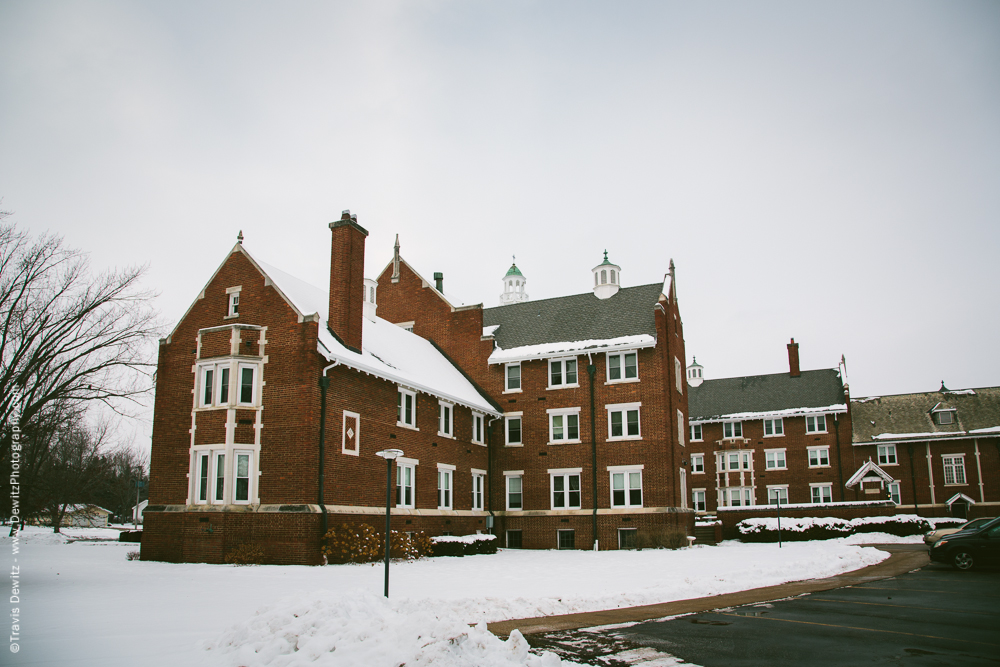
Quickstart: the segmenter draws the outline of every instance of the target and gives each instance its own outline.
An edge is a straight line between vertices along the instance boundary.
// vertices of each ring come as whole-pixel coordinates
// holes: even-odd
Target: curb
[[[524,635],[644,621],[679,615],[762,602],[861,584],[897,576],[928,565],[930,561],[925,547],[914,549],[912,544],[897,545],[868,545],[890,553],[890,557],[880,563],[829,578],[804,580],[720,595],[625,608],[502,621],[487,624],[488,630],[497,636],[506,637],[516,628]]]

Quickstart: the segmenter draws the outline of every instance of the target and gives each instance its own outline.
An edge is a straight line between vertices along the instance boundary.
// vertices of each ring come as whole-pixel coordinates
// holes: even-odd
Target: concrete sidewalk
[[[874,544],[868,545],[890,553],[890,557],[881,563],[830,578],[799,581],[715,596],[609,610],[503,621],[488,624],[488,629],[497,636],[507,637],[515,628],[525,635],[648,620],[762,602],[844,587],[897,576],[930,564],[927,549],[923,544]]]

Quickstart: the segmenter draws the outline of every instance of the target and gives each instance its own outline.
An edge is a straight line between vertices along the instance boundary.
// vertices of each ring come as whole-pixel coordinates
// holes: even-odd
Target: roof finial
[[[604,253],[604,261],[607,262],[608,260],[608,252],[605,248]]]
[[[237,244],[242,245],[244,238],[242,230],[240,230],[238,235],[237,238]]]
[[[400,249],[399,236],[397,232],[394,248],[393,267],[393,272],[391,278],[392,283],[398,282],[400,278],[400,255],[399,251]]]

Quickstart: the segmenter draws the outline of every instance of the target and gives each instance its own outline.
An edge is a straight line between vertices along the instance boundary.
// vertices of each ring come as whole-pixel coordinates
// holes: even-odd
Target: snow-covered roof
[[[707,380],[697,387],[689,387],[689,422],[694,423],[708,423],[732,420],[749,420],[799,416],[824,413],[843,413],[847,411],[845,392],[840,373],[835,369],[806,370],[794,378],[788,372],[773,374]]]
[[[496,415],[500,414],[464,375],[438,350],[428,341],[385,320],[376,317],[374,321],[363,317],[362,350],[360,354],[347,348],[334,337],[327,326],[329,305],[328,293],[253,257],[244,246],[238,246],[304,320],[314,315],[319,321],[318,352],[330,361],[481,412]]]
[[[701,424],[725,421],[745,421],[761,419],[767,419],[784,418],[814,414],[847,413],[847,404],[832,404],[832,405],[809,408],[791,408],[783,410],[777,410],[757,412],[739,412],[715,416],[711,418],[697,419],[690,419],[691,424]]]
[[[970,389],[938,391],[852,399],[853,444],[858,446],[880,442],[958,439],[979,436],[1000,435],[1000,386]],[[933,415],[945,412],[953,414],[950,423],[943,423]]]
[[[522,346],[504,350],[496,348],[490,356],[488,362],[492,364],[552,357],[564,354],[581,353],[607,352],[616,350],[645,348],[656,346],[655,337],[644,334],[600,340],[591,340],[556,342]]]
[[[854,487],[864,479],[871,473],[888,483],[893,483],[893,477],[880,468],[871,458],[857,470],[845,484],[845,487],[850,488]]]

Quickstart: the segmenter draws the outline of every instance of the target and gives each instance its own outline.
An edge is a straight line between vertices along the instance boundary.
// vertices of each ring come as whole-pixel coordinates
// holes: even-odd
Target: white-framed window
[[[767,485],[768,501],[768,505],[776,505],[780,502],[781,505],[788,505],[788,484],[784,485]]]
[[[808,447],[808,467],[812,468],[819,467],[829,467],[829,447]]]
[[[742,438],[742,421],[728,421],[723,423],[723,431],[724,439],[731,439]]]
[[[581,505],[581,489],[580,478],[582,469],[577,468],[573,469],[550,469],[551,506],[552,510],[561,509],[579,509]]]
[[[233,287],[227,288],[227,311],[226,318],[234,318],[238,316],[239,312],[239,308],[240,294],[242,286]]]
[[[454,438],[454,404],[443,401],[439,401],[439,430],[438,435],[450,438]]]
[[[765,458],[765,469],[772,470],[786,469],[786,449],[782,448],[783,449],[768,449],[764,450]]]
[[[195,504],[204,504],[208,503],[210,488],[212,456],[211,451],[200,451],[196,453],[196,465]]]
[[[699,474],[705,472],[704,465],[704,454],[692,454],[690,458],[690,462],[691,468],[693,474]]]
[[[396,323],[396,327],[397,326],[408,332],[413,333],[415,321],[410,321],[408,322],[404,322]]]
[[[521,373],[521,362],[513,362],[505,364],[505,378],[504,393],[522,392]]]
[[[720,472],[728,471],[731,472],[743,470],[752,470],[752,451],[731,451],[729,452],[717,452],[717,467]]]
[[[471,441],[475,444],[485,445],[485,418],[484,414],[478,412],[472,411],[472,436]]]
[[[230,397],[230,376],[232,364],[231,360],[227,359],[222,361],[199,364],[200,385],[199,390],[199,407],[213,407],[228,406]]]
[[[682,467],[678,470],[680,486],[680,493],[681,509],[687,509],[687,472],[685,468]]]
[[[896,455],[896,447],[893,443],[888,445],[877,445],[878,465],[895,465],[898,463]]]
[[[237,403],[241,406],[254,406],[258,404],[257,395],[257,370],[258,366],[256,364],[240,363],[238,366],[238,388]]]
[[[933,412],[934,422],[939,425],[949,425],[954,423],[954,418],[955,410],[937,410]]]
[[[826,416],[822,414],[821,415],[809,416],[806,417],[806,433],[826,433],[827,431]]]
[[[832,484],[815,484],[810,484],[811,494],[811,502],[815,504],[826,503],[832,503]]]
[[[698,442],[703,441],[703,433],[701,424],[691,424],[689,428],[690,432],[690,442]]]
[[[522,412],[515,412],[505,414],[505,422],[506,446],[523,446],[522,433]]]
[[[360,429],[360,414],[345,410],[343,414],[342,443],[342,453],[357,456],[359,455]]]
[[[641,403],[630,403],[626,404],[620,404],[606,405],[608,416],[608,441],[620,440],[641,439],[640,418]]]
[[[680,446],[685,446],[685,421],[683,413],[681,410],[677,410],[677,428],[678,442]]]
[[[901,504],[900,483],[898,482],[893,482],[888,485],[890,499],[893,503],[897,505]]]
[[[776,437],[784,435],[783,428],[783,421],[780,417],[776,419],[767,419],[763,420],[764,432],[764,437]]]
[[[723,502],[726,506],[736,507],[737,506],[753,506],[755,502],[753,487],[725,487],[720,489]]]
[[[555,389],[567,387],[578,387],[578,365],[576,356],[571,358],[555,359],[549,360],[549,389]]]
[[[579,416],[580,408],[576,408],[552,409],[547,411],[549,419],[549,444],[580,443]]]
[[[706,489],[702,488],[698,489],[692,489],[692,508],[698,512],[703,512],[707,511],[706,496]]]
[[[523,510],[523,470],[521,471],[504,471],[506,494],[506,510]]]
[[[675,357],[675,387],[678,392],[679,393],[683,394],[684,375],[683,366],[678,358]]]
[[[225,488],[226,466],[225,468],[226,455],[224,451],[214,451],[215,471],[214,493],[212,500],[212,504],[220,504],[225,502]]]
[[[475,511],[482,511],[484,507],[485,478],[486,474],[486,470],[472,469],[472,504],[471,509]]]
[[[253,452],[246,450],[234,450],[234,473],[233,477],[234,481],[233,500],[233,504],[249,504],[251,499],[253,479],[252,472],[255,466],[253,466]]]
[[[633,466],[607,466],[611,480],[611,508],[635,508],[643,506],[642,480],[643,464]]]
[[[455,469],[454,465],[438,463],[437,468],[438,509],[452,509],[453,489],[453,476]]]
[[[944,481],[945,485],[966,485],[966,479],[964,461],[964,454],[942,455],[942,461],[944,468]]]
[[[415,467],[417,464],[416,460],[400,457],[396,459],[397,477],[396,506],[403,508],[413,508],[415,501]]]
[[[615,352],[606,354],[607,378],[607,382],[612,383],[617,382],[634,381],[638,380],[637,352]]]
[[[416,429],[416,393],[412,391],[399,387],[397,398],[397,426],[401,426],[409,428]]]

